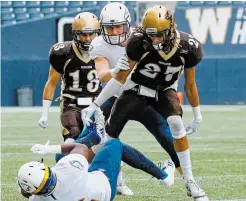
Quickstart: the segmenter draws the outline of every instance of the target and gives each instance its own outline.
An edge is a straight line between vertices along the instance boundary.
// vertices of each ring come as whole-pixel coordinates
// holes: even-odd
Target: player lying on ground
[[[90,201],[94,200],[106,201],[110,201],[114,199],[116,192],[117,178],[119,173],[121,160],[128,161],[129,155],[127,150],[129,146],[124,145],[117,139],[110,139],[105,144],[92,161],[90,167],[87,162],[90,161],[89,152],[89,148],[85,145],[76,143],[59,145],[44,145],[36,144],[31,149],[32,153],[41,154],[55,153],[59,152],[68,155],[59,160],[59,161],[55,166],[51,168],[41,162],[30,162],[25,164],[19,169],[18,176],[18,186],[19,184],[21,194],[26,197],[31,201],[51,201],[55,200],[60,201]],[[166,164],[165,170],[159,168],[154,165],[150,168],[158,168],[158,170],[161,174],[157,177],[163,185],[170,186],[173,184],[175,167],[170,159]],[[104,123],[100,123],[103,116],[99,109],[95,114],[96,123],[92,126],[92,131],[86,135],[98,140],[92,140],[98,142],[102,140],[105,141],[104,136]]]
[[[186,188],[188,196],[192,196],[195,201],[207,201],[208,199],[205,193],[194,180],[191,165],[190,153],[188,139],[186,132],[189,134],[198,130],[202,118],[199,103],[199,97],[195,79],[195,67],[202,59],[202,48],[200,43],[194,37],[189,34],[176,29],[174,16],[170,10],[163,6],[155,6],[147,10],[143,17],[142,24],[137,31],[132,33],[126,44],[127,60],[130,65],[130,70],[126,71],[120,71],[115,78],[112,78],[97,98],[92,105],[82,111],[82,117],[84,122],[90,121],[90,117],[98,106],[100,106],[111,97],[124,85],[124,92],[114,106],[110,117],[105,126],[107,134],[112,137],[118,138],[122,129],[127,121],[129,114],[134,108],[138,107],[138,101],[147,102],[146,104],[158,112],[161,116],[167,120],[174,139],[174,147],[177,153],[183,173]],[[182,119],[183,112],[177,93],[177,86],[179,78],[184,70],[185,82],[184,88],[188,99],[193,108],[194,118],[185,130]]]

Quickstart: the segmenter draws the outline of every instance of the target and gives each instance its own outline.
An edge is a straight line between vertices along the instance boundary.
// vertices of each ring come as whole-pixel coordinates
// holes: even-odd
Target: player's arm
[[[65,155],[74,154],[78,154],[82,155],[90,162],[91,162],[94,156],[94,154],[92,150],[88,148],[85,144],[74,143],[70,143],[59,145],[49,145],[49,141],[45,144],[36,144],[32,146],[31,150],[34,154],[38,154],[42,155],[51,154],[61,153]]]
[[[89,150],[87,146],[83,144],[73,143],[71,144],[66,144],[60,145],[61,147],[60,153],[64,154],[65,155],[71,154],[75,153],[80,154],[84,156],[86,157],[84,158],[88,158],[88,150]]]
[[[189,102],[192,107],[196,107],[200,105],[199,102],[199,97],[197,88],[195,78],[195,67],[191,67],[193,68],[185,68],[185,82],[184,89],[185,91]]]
[[[201,61],[203,56],[202,47],[200,43],[194,38],[190,39],[195,42],[193,43],[189,43],[189,51],[185,58],[184,74],[185,78],[185,82],[184,89],[186,93],[189,102],[192,107],[193,112],[194,116],[194,119],[199,122],[203,119],[202,118],[200,111],[200,107],[198,91],[196,84],[195,75],[196,68],[195,66]]]
[[[91,46],[93,47],[91,51],[89,51],[89,54],[91,58],[95,61],[95,65],[98,77],[99,77],[100,82],[108,82],[111,78],[116,76],[119,72],[121,70],[127,70],[129,69],[129,65],[127,62],[123,63],[120,64],[122,65],[117,65],[112,69],[110,69],[109,60],[108,61],[109,55],[115,54],[107,47],[100,43],[100,39],[99,41],[98,38],[97,38],[92,41]]]
[[[186,129],[187,134],[191,134],[197,131],[200,125],[201,120],[202,122],[202,117],[200,109],[199,96],[195,78],[196,67],[195,66],[201,61],[203,56],[201,44],[195,39],[191,38],[194,43],[189,43],[189,53],[186,55],[185,60],[185,67],[184,71],[185,81],[184,89],[189,102],[192,107],[194,118],[188,125]]]
[[[49,108],[54,97],[56,87],[62,75],[55,70],[51,65],[49,71],[49,76],[44,88],[43,95],[43,114],[47,116],[48,116],[48,114]]]
[[[49,75],[48,80],[44,88],[43,95],[43,109],[41,117],[39,121],[39,123],[40,127],[45,128],[48,126],[48,117],[49,109],[53,100],[56,87],[63,73],[63,67],[66,61],[66,57],[64,56],[63,51],[64,45],[55,44],[51,49],[50,52],[49,60],[50,64]]]
[[[99,57],[95,59],[95,65],[99,80],[101,81],[99,82],[107,82],[113,77],[111,73],[110,74],[109,64],[108,60],[105,58],[103,57]]]
[[[126,80],[128,76],[134,67],[136,63],[136,62],[126,57],[125,56],[125,60],[127,60],[129,66],[129,70],[121,71],[116,75],[116,77],[111,79],[107,84],[94,102],[94,107],[99,107],[110,98],[116,94],[118,90],[122,87]],[[120,61],[122,59],[121,57]]]
[[[116,66],[112,69],[109,68],[109,61],[104,57],[97,57],[95,60],[95,64],[97,73],[100,81],[103,82],[107,82],[112,78],[116,77],[119,72],[121,71],[125,71],[129,69],[129,65],[127,60],[126,59],[124,60],[121,58],[118,62]]]

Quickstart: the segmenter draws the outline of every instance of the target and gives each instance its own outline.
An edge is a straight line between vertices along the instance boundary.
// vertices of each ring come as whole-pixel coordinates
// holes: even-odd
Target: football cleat
[[[123,178],[119,184],[117,184],[117,194],[130,196],[135,194],[133,192],[127,185],[126,185],[124,180]]]
[[[164,166],[163,170],[169,175],[164,179],[161,179],[159,180],[161,184],[167,187],[169,187],[173,185],[174,183],[174,182],[175,166],[172,160],[171,159],[167,159],[169,160],[164,161]]]
[[[193,198],[194,200],[195,201],[209,201],[209,199],[207,197],[205,193],[194,180],[187,180],[185,185],[186,187],[188,197],[189,196]]]

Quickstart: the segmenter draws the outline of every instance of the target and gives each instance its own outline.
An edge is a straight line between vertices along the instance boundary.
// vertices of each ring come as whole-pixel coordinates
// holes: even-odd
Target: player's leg
[[[129,117],[133,108],[134,108],[136,104],[131,102],[132,101],[130,96],[128,96],[128,94],[124,92],[120,97],[116,99],[112,107],[110,115],[107,121],[106,120],[105,128],[106,132],[110,137],[114,138],[118,138],[125,125],[129,120]],[[130,102],[131,104],[128,103]]]
[[[94,158],[90,166],[88,171],[90,172],[94,171],[103,170],[103,172],[108,178],[111,188],[111,200],[113,200],[116,194],[117,184],[117,180],[120,169],[121,159],[122,161],[123,146],[121,142],[117,139],[111,139],[104,145],[103,149],[100,150]]]
[[[117,98],[116,97],[112,97],[106,101],[100,108],[102,111],[105,118],[105,122],[107,121],[110,115],[112,107],[113,107],[114,103],[115,102]]]
[[[119,102],[116,107],[116,103],[115,103],[117,99],[114,97],[112,97],[101,106],[101,110],[102,110],[105,117],[105,120],[108,120],[110,114],[112,119],[119,118],[117,115],[121,114],[122,115],[117,123],[117,125],[121,125],[120,126],[117,130],[118,131],[113,130],[115,127],[111,129],[110,128],[110,132],[115,133],[121,132],[125,125],[128,120],[127,115],[128,117],[128,111],[130,111],[130,109],[124,112],[126,113],[122,114],[123,113],[121,110],[123,106],[123,104],[125,104],[124,99],[121,98]],[[122,165],[123,167],[123,161],[121,164],[121,168],[118,176],[117,189],[119,194],[128,195],[133,195],[133,194],[132,190],[128,188],[128,187],[125,183],[123,176]],[[113,106],[115,104],[114,108],[114,112],[111,113]],[[112,124],[110,124],[110,127],[116,123],[117,122],[112,122]],[[107,132],[107,127],[106,130]]]
[[[154,136],[165,151],[167,152],[174,163],[176,167],[180,174],[182,174],[182,171],[180,167],[180,163],[176,152],[174,148],[173,139],[172,134],[168,125],[166,121],[153,107],[148,104],[146,99],[142,100],[142,105],[137,106],[139,107],[139,111],[134,113],[133,119],[139,122],[144,125],[149,132]]]
[[[200,197],[205,197],[205,192],[195,183],[192,172],[190,154],[189,146],[188,141],[182,119],[182,110],[178,96],[176,91],[172,89],[167,90],[159,93],[158,101],[151,105],[156,106],[157,111],[166,118],[173,136],[174,140],[174,147],[177,153],[183,173],[186,184],[188,195],[192,196],[194,199]]]
[[[158,179],[161,183],[162,184],[168,187],[172,186],[174,183],[174,176],[175,166],[174,164],[170,159],[165,161],[165,166],[161,169],[155,165],[152,161],[147,158],[140,152],[134,148],[129,145],[123,144],[123,153],[122,160],[129,165],[134,168],[142,170],[147,173]]]

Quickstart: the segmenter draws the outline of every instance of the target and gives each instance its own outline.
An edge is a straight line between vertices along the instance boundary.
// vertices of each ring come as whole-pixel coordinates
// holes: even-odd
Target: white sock
[[[188,180],[193,180],[193,177],[191,165],[190,154],[190,150],[188,149],[182,152],[177,152],[178,157],[180,162],[180,166],[181,166],[183,172],[183,176],[186,182]]]
[[[117,181],[117,185],[121,185],[122,184],[123,176],[122,169],[123,163],[121,160],[121,166],[118,177]]]

